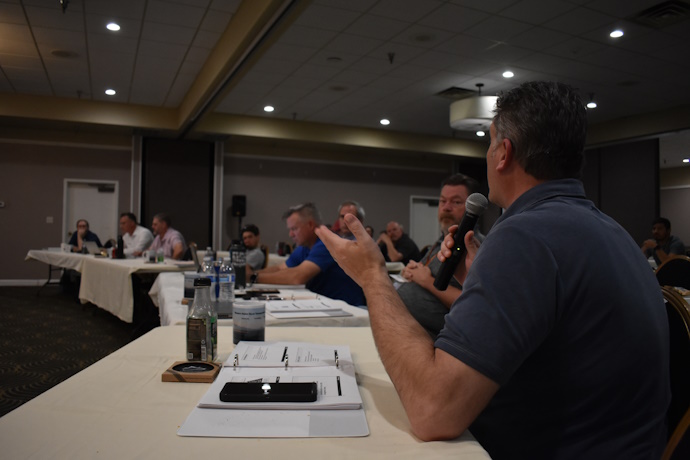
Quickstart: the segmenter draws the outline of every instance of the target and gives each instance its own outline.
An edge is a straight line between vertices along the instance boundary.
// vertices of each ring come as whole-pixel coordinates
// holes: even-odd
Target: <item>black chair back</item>
[[[686,289],[690,289],[690,257],[679,255],[673,255],[656,269],[656,276],[658,281],[661,286],[671,286],[682,287]]]

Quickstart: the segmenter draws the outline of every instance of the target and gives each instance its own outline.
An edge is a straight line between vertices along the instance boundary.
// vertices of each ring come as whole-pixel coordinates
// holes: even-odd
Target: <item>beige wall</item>
[[[28,249],[60,246],[61,240],[64,178],[110,180],[119,182],[119,202],[120,212],[128,211],[130,200],[130,187],[131,151],[120,148],[95,147],[84,144],[37,144],[22,142],[2,141],[0,145],[0,201],[5,201],[5,207],[0,209],[0,240],[2,259],[0,266],[0,280],[21,279],[42,279],[47,277],[47,266],[37,261],[24,261]],[[53,216],[53,224],[45,223],[48,216]]]

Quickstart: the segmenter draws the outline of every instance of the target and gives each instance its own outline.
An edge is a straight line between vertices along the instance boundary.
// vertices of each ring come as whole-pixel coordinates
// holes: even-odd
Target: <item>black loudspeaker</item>
[[[232,215],[236,217],[246,217],[246,195],[232,195]]]

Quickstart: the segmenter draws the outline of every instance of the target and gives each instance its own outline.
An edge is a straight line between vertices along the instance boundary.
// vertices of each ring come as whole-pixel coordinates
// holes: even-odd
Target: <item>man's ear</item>
[[[503,147],[496,152],[499,156],[497,163],[497,170],[505,170],[510,167],[513,163],[514,157],[514,152],[513,148],[512,143],[509,139],[503,139],[501,142]]]

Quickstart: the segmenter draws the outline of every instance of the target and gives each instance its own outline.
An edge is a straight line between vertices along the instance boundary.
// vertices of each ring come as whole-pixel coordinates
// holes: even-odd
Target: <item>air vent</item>
[[[477,95],[477,91],[456,87],[451,87],[436,94],[436,95],[452,100],[459,100],[467,98],[473,96]]]
[[[662,29],[668,26],[687,20],[690,15],[690,4],[677,0],[672,0],[661,3],[639,13],[627,19],[638,24],[651,27],[658,29]]]

